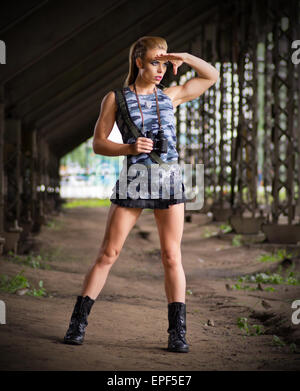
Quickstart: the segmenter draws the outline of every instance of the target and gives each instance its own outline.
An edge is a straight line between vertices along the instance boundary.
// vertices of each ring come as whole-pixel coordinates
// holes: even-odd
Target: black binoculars
[[[153,142],[153,151],[154,151],[159,154],[166,153],[167,153],[168,147],[168,141],[166,137],[164,137],[164,133],[163,130],[160,129],[157,134],[158,135],[153,135],[149,130],[147,138],[150,138]]]

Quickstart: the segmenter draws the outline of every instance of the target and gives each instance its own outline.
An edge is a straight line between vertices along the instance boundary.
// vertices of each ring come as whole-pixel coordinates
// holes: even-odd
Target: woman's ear
[[[143,64],[141,58],[139,57],[137,58],[136,59],[136,64],[138,68],[142,68]]]

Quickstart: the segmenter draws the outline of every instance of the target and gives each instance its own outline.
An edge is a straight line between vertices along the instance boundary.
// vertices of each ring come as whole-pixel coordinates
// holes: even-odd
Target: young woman
[[[126,172],[133,165],[142,163],[148,169],[144,172],[149,175],[149,167],[157,163],[150,158],[154,147],[154,138],[161,129],[168,145],[160,155],[161,160],[167,163],[171,169],[164,174],[174,185],[181,186],[181,196],[175,196],[171,189],[168,198],[163,196],[162,188],[158,186],[154,195],[149,186],[146,194],[138,194],[138,198],[127,190],[124,197],[120,197],[120,179],[115,185],[107,220],[106,231],[97,258],[85,278],[81,294],[77,299],[64,342],[70,344],[82,344],[87,324],[87,318],[93,304],[103,287],[112,266],[119,256],[126,239],[144,208],[153,208],[160,240],[162,260],[165,274],[164,284],[168,305],[169,334],[167,350],[175,352],[188,352],[189,347],[185,338],[186,332],[186,308],[185,299],[186,283],[181,256],[181,244],[184,222],[184,204],[186,200],[181,176],[175,174],[173,167],[178,167],[178,154],[176,150],[176,136],[174,116],[174,108],[183,103],[197,98],[217,81],[219,74],[215,68],[203,60],[188,53],[167,53],[167,43],[163,38],[146,36],[139,39],[131,46],[129,56],[129,72],[123,90],[126,103],[131,118],[140,131],[141,137],[135,138],[127,126],[117,104],[115,91],[111,91],[103,98],[99,117],[95,126],[93,144],[94,152],[101,155],[112,156],[124,155],[127,186],[138,177]],[[177,75],[177,69],[185,62],[199,74],[184,84],[166,88],[162,91],[158,86],[163,78],[169,64],[173,67],[173,73]],[[115,121],[120,129],[124,144],[112,142],[108,138]],[[146,180],[149,185],[153,181],[150,174]]]

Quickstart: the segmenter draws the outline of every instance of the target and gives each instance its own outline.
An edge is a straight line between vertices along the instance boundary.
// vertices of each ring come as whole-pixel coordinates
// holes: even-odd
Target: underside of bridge
[[[263,230],[267,241],[297,244],[300,240],[300,112],[299,108],[300,70],[297,41],[300,37],[300,4],[298,0],[280,1],[188,0],[142,1],[106,0],[18,1],[12,0],[1,7],[0,28],[0,250],[26,252],[30,246],[31,234],[38,231],[49,215],[61,207],[59,168],[59,159],[92,136],[103,96],[109,91],[122,86],[128,71],[128,54],[130,46],[139,37],[147,35],[162,36],[167,40],[170,52],[188,52],[204,59],[220,71],[219,81],[201,96],[176,110],[178,149],[182,163],[204,163],[205,195],[204,207],[194,213],[211,212],[216,220],[229,222],[237,233],[255,234]],[[186,74],[193,78],[193,70],[184,63],[175,78],[169,70],[162,84],[182,83]],[[262,197],[258,191],[259,167],[262,171]]]

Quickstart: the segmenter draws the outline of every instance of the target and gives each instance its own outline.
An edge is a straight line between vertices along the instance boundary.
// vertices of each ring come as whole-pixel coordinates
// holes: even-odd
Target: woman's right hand
[[[132,151],[132,155],[137,155],[141,153],[149,153],[152,151],[153,147],[153,142],[150,138],[142,137],[138,137],[135,143],[133,144],[131,144]]]

